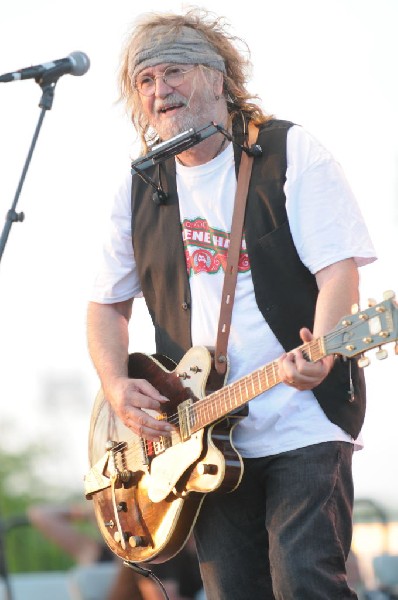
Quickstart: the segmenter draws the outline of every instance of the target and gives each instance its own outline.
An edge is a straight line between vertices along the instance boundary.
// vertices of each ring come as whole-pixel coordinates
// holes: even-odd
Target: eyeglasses
[[[160,77],[166,85],[174,88],[179,86],[183,83],[185,74],[195,69],[197,65],[195,65],[188,69],[184,70],[180,67],[172,65],[166,68],[162,74],[155,76],[144,75],[138,76],[135,82],[135,87],[139,93],[145,96],[150,96],[155,95],[156,81]]]

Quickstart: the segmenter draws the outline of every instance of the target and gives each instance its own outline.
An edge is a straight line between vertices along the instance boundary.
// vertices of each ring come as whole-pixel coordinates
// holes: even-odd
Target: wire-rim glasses
[[[156,84],[156,79],[161,78],[165,84],[173,88],[180,86],[183,83],[185,74],[195,69],[197,65],[194,65],[188,69],[185,70],[178,66],[171,65],[165,69],[165,70],[162,74],[154,76],[143,74],[145,75],[138,75],[135,82],[135,87],[139,93],[145,96],[151,96],[155,94]]]

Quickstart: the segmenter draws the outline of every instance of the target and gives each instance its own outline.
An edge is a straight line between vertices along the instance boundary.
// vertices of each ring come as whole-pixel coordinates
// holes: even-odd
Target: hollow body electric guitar
[[[97,521],[102,535],[112,551],[124,560],[135,563],[148,562],[162,562],[172,557],[183,547],[191,532],[205,495],[210,492],[231,492],[239,485],[243,472],[243,463],[232,442],[232,432],[235,426],[247,413],[242,411],[250,400],[280,383],[276,360],[233,383],[224,386],[214,372],[212,354],[205,347],[193,347],[184,356],[177,366],[167,358],[136,353],[129,356],[129,376],[148,380],[158,391],[169,399],[164,414],[155,413],[156,417],[167,420],[175,426],[171,436],[152,442],[136,435],[119,420],[101,390],[96,399],[92,414],[89,441],[90,469],[85,478],[85,493],[87,498],[93,500]],[[392,293],[386,293],[383,302],[343,318],[332,332],[299,347],[308,361],[315,362],[329,355],[335,355],[350,358],[359,356],[359,366],[366,366],[365,351],[379,347],[376,358],[386,358],[387,352],[382,346],[398,339],[398,306]]]

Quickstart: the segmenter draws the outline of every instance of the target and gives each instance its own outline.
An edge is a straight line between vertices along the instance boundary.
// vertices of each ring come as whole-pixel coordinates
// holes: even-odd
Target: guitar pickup
[[[180,403],[178,407],[178,414],[180,434],[182,441],[185,441],[191,437],[192,428],[194,424],[194,419],[193,412],[191,409],[193,403],[191,399],[189,399]]]
[[[159,440],[153,442],[153,450],[155,455],[157,455],[163,452],[168,448],[171,447],[172,443],[171,439],[168,437],[161,436]]]

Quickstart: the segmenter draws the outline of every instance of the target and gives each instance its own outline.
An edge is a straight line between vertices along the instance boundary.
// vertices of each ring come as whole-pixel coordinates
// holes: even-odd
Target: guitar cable
[[[124,565],[132,569],[137,573],[145,577],[150,578],[158,585],[163,595],[165,600],[170,600],[170,599],[164,586],[160,579],[150,570],[145,568],[141,567],[135,563],[127,561],[123,561]]]

